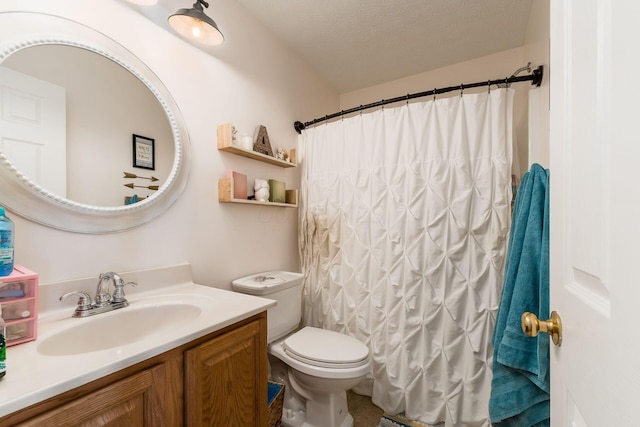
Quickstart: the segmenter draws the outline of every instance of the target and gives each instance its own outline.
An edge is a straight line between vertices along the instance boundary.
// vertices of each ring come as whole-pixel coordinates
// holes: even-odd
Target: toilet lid
[[[354,338],[337,332],[310,327],[306,327],[284,340],[283,347],[286,353],[290,356],[305,363],[317,366],[337,368],[348,368],[360,366],[368,360],[369,351],[366,345]]]

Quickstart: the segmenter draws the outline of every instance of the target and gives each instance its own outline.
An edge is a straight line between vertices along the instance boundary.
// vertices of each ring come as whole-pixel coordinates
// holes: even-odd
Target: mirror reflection
[[[0,85],[2,89],[2,116],[0,120],[0,149],[16,168],[33,182],[56,195],[83,204],[108,207],[122,206],[127,198],[135,195],[141,200],[154,194],[170,174],[174,160],[174,138],[165,111],[151,91],[141,81],[120,65],[101,55],[78,47],[51,44],[28,47],[12,54],[0,66]],[[153,141],[153,164],[149,163],[149,141]],[[147,144],[138,144],[137,156],[135,135]]]

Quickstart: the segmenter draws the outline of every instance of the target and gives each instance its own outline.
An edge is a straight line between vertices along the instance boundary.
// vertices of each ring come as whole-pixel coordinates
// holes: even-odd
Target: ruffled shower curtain
[[[410,418],[453,426],[488,425],[488,403],[490,392],[492,348],[490,343],[500,296],[510,219],[513,89],[499,89],[479,94],[468,94],[389,108],[321,125],[304,131],[299,144],[302,168],[300,215],[300,245],[304,276],[304,323],[352,335],[369,346],[373,363],[370,380],[358,390],[371,395],[374,403],[390,414],[403,413]]]

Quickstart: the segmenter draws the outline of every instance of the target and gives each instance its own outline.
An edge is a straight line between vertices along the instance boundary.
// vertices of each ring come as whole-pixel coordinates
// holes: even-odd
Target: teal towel
[[[504,283],[492,341],[494,347],[492,384],[489,405],[490,418],[494,426],[550,426],[549,394],[550,390],[549,365],[549,336],[543,333],[534,338],[525,336],[521,328],[521,317],[524,312],[532,312],[542,319],[548,319],[549,313],[549,171],[536,164],[524,175],[515,203],[509,242]]]

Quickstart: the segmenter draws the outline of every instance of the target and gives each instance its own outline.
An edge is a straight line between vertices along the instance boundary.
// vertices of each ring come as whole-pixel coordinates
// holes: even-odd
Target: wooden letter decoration
[[[273,154],[269,139],[267,132],[266,127],[260,125],[258,135],[256,140],[253,146],[253,150],[260,153],[273,157]]]

